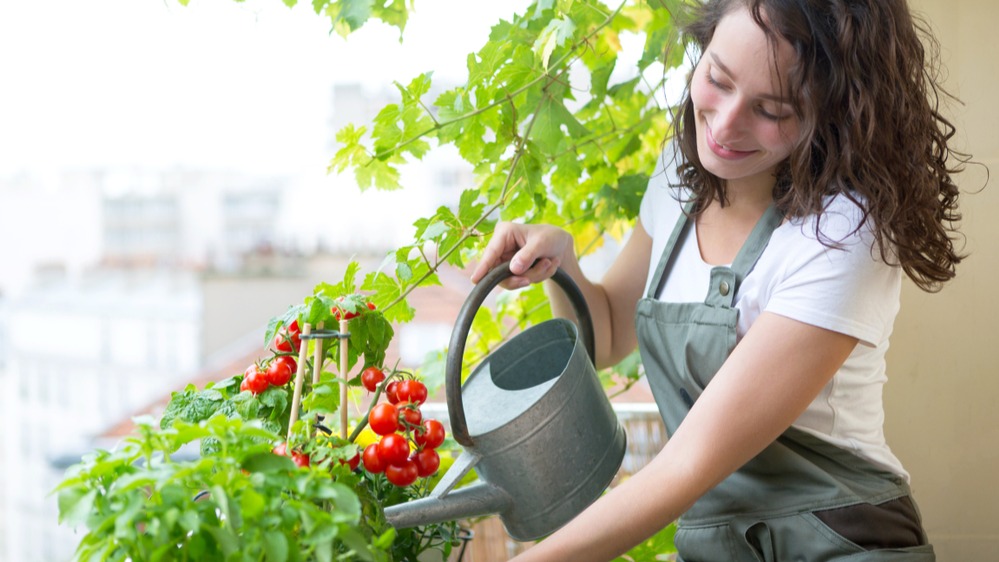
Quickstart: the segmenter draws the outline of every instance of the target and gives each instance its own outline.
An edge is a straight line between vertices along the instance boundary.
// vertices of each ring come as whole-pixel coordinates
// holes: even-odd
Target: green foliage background
[[[498,219],[561,225],[575,236],[579,256],[598,250],[608,238],[621,239],[634,223],[641,199],[671,127],[663,101],[668,71],[680,66],[684,54],[674,17],[682,13],[687,0],[628,0],[611,5],[595,0],[538,0],[519,13],[496,23],[481,48],[467,56],[467,82],[431,98],[432,73],[419,74],[396,82],[400,100],[383,108],[371,123],[351,123],[337,133],[338,149],[328,166],[331,173],[353,173],[361,189],[401,190],[400,167],[420,161],[433,149],[451,144],[474,171],[475,184],[467,186],[457,201],[416,222],[413,242],[394,251],[392,267],[365,276],[359,290],[372,292],[389,322],[409,322],[415,313],[405,298],[417,287],[439,283],[436,271],[445,264],[461,268],[479,253]],[[501,299],[495,311],[482,311],[473,328],[476,338],[467,348],[471,363],[502,341],[511,323],[519,327],[546,319],[551,314],[539,285],[518,293],[518,298]],[[398,27],[403,42],[410,3],[396,0],[379,5],[368,0],[312,1],[316,13],[330,18],[332,29],[345,36],[373,19]],[[629,386],[639,378],[639,362],[633,357],[602,375],[609,386],[612,378]],[[637,58],[622,51],[622,39],[630,35],[644,44]],[[440,362],[425,365],[431,372]]]

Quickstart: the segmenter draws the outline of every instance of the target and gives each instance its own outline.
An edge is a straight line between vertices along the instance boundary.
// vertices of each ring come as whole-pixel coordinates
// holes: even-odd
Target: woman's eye
[[[761,107],[757,109],[758,114],[765,119],[772,121],[778,121],[784,118],[774,114]]]
[[[710,71],[705,73],[706,79],[709,84],[720,89],[727,89],[720,83],[714,79]]]
[[[769,111],[762,106],[758,106],[756,111],[761,117],[770,121],[782,121],[791,117],[791,114],[783,115],[785,114],[776,114]]]

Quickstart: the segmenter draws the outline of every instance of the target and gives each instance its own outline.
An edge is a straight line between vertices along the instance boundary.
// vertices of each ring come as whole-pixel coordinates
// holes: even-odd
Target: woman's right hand
[[[548,225],[529,225],[507,222],[502,222],[497,224],[493,234],[470,278],[475,284],[500,263],[510,260],[510,270],[513,275],[499,284],[506,289],[515,289],[543,281],[551,277],[561,265],[575,259],[573,240],[571,235],[563,229]]]

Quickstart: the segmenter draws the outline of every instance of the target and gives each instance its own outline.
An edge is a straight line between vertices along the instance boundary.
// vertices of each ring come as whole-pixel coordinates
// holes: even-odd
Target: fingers
[[[566,242],[563,238],[571,240],[565,232],[558,228],[508,223],[499,223],[495,230],[471,276],[472,282],[478,282],[490,271],[504,261],[510,261],[510,270],[513,275],[502,282],[501,286],[510,289],[520,288],[550,278],[560,265],[560,254]]]
[[[516,235],[515,226],[509,223],[499,223],[495,229],[493,235],[482,254],[478,263],[471,276],[471,280],[476,283],[482,279],[487,273],[501,263],[510,260],[523,244],[523,238]]]
[[[525,287],[533,283],[539,283],[553,276],[559,266],[558,260],[550,258],[540,258],[519,275],[516,274],[508,278],[501,284],[504,288],[511,289],[516,289]],[[511,271],[516,271],[512,263],[511,265]]]

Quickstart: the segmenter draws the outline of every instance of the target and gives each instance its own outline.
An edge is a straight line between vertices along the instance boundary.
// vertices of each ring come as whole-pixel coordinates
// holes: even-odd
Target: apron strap
[[[736,256],[731,266],[718,266],[711,269],[710,281],[705,303],[709,305],[730,307],[734,306],[735,297],[742,282],[753,269],[769,242],[772,234],[781,223],[784,217],[772,203],[765,211],[756,224]]]
[[[741,283],[752,270],[768,244],[773,231],[779,226],[784,218],[772,203],[761,217],[738,253],[731,266],[718,266],[712,269],[708,294],[704,303],[715,306],[733,306],[735,295]],[[690,229],[689,215],[693,207],[693,202],[689,202],[684,207],[667,242],[647,292],[647,298],[656,299],[662,290],[668,275],[676,258],[678,243],[685,239]]]
[[[672,264],[675,260],[675,249],[678,241],[685,239],[690,226],[690,222],[688,217],[693,208],[693,200],[685,205],[677,221],[665,247],[652,280],[649,285],[648,291],[646,297],[652,299],[656,299],[657,295],[661,292],[666,280],[668,272],[672,269]]]

